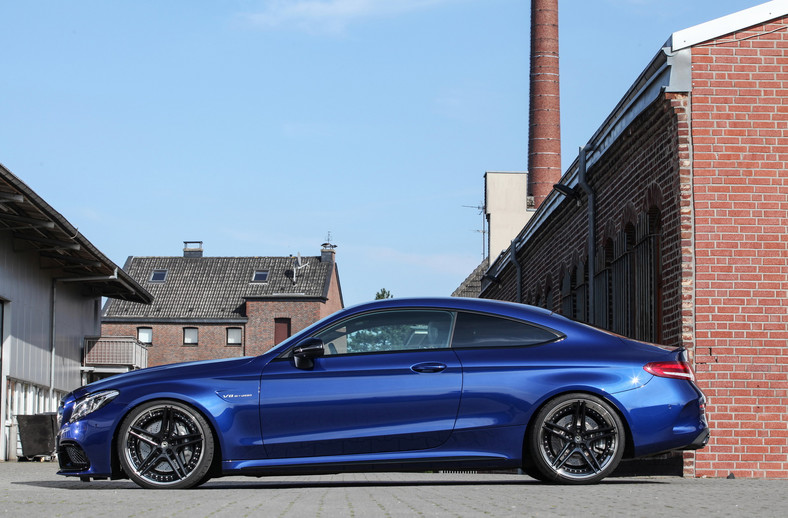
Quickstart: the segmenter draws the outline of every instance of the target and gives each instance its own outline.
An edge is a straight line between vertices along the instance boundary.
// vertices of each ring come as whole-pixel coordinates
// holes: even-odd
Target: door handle
[[[427,362],[414,365],[411,368],[412,371],[419,373],[437,373],[441,372],[447,368],[447,365],[437,362]]]

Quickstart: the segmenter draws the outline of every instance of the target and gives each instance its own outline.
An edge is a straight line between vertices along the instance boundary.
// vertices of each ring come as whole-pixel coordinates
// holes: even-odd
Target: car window
[[[553,341],[561,337],[561,335],[551,330],[538,326],[519,321],[489,315],[461,312],[457,316],[452,347],[457,348],[502,347],[528,346]]]
[[[323,340],[326,356],[336,355],[444,348],[449,348],[449,339],[453,317],[452,312],[429,310],[397,310],[364,314],[342,322],[314,336]]]

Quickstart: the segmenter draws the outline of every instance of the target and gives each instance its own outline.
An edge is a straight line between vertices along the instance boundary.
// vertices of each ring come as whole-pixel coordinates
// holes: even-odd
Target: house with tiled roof
[[[187,361],[257,355],[266,351],[292,334],[344,307],[333,245],[325,243],[319,256],[243,257],[204,257],[201,242],[186,242],[183,256],[167,257],[129,257],[123,269],[153,296],[154,300],[150,305],[118,300],[109,300],[102,314],[102,337],[131,336],[148,345],[148,366]]]

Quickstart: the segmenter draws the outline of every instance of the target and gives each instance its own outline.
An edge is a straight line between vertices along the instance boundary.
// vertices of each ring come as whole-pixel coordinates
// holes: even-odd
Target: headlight
[[[90,394],[76,402],[72,413],[69,422],[74,422],[88,415],[104,406],[117,396],[119,392],[115,390],[108,390]]]
[[[64,405],[64,400],[61,400],[57,411],[57,429],[59,430],[61,427],[63,423]]]

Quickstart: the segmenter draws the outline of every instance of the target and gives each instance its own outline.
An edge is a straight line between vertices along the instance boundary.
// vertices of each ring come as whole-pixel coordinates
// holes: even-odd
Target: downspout
[[[588,197],[587,208],[587,219],[588,223],[587,242],[587,255],[588,291],[588,313],[589,323],[595,325],[595,275],[595,194],[587,181],[586,156],[585,147],[579,147],[578,174],[578,185],[584,190]]]
[[[51,298],[51,308],[50,313],[51,317],[50,334],[50,371],[49,394],[47,402],[47,409],[52,411],[51,407],[54,394],[56,351],[56,334],[55,330],[56,322],[56,299],[57,291],[56,287],[59,279],[53,277],[52,281]]]
[[[512,240],[510,247],[510,258],[516,269],[516,303],[522,303],[522,268],[517,260],[516,255],[516,241]]]

